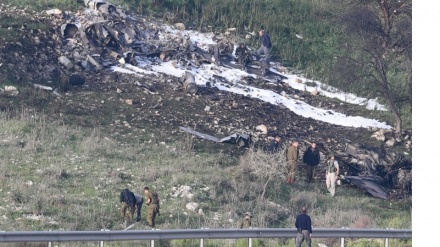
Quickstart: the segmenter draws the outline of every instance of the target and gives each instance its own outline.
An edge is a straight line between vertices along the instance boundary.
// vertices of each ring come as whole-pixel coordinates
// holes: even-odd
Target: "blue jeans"
[[[141,209],[144,201],[143,197],[142,199],[143,200],[138,203],[136,203],[137,209],[137,221],[138,223],[141,219]]]

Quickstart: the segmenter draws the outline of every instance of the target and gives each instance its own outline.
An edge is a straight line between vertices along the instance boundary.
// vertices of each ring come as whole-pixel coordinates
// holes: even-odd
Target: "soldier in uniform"
[[[287,170],[288,172],[287,183],[290,184],[294,183],[295,179],[295,175],[297,164],[298,159],[299,155],[298,145],[298,141],[292,140],[290,143],[290,145],[287,150],[287,159],[288,165]]]
[[[155,226],[155,218],[159,211],[159,199],[156,192],[150,191],[149,187],[145,187],[144,190],[146,203],[147,205],[147,224],[152,228],[156,227]]]
[[[240,224],[240,229],[245,228],[250,228],[251,226],[251,216],[250,212],[246,212],[245,215],[245,216],[241,223]]]
[[[235,55],[237,58],[238,63],[242,65],[243,70],[247,71],[246,70],[246,67],[248,63],[252,60],[250,51],[248,49],[244,43],[240,43],[239,46],[240,47],[237,47],[235,51]]]
[[[128,189],[124,189],[120,194],[120,202],[122,203],[121,208],[121,212],[120,210],[122,220],[124,223],[126,215],[126,211],[129,210],[128,216],[129,220],[130,225],[131,224],[133,220],[133,217],[135,209],[136,199],[134,193],[132,192]]]

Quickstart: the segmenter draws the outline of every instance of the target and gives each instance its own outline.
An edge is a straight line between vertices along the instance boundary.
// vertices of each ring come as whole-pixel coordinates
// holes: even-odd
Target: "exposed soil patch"
[[[187,126],[200,132],[219,137],[229,136],[234,133],[248,133],[252,135],[253,143],[257,146],[267,145],[268,138],[279,134],[283,141],[293,138],[301,140],[301,154],[307,146],[305,141],[314,141],[320,144],[325,155],[328,150],[345,152],[347,140],[359,144],[367,149],[384,148],[383,142],[372,138],[373,130],[338,126],[297,115],[285,107],[273,105],[260,100],[219,90],[208,86],[200,88],[195,95],[187,94],[179,84],[178,78],[167,75],[151,76],[141,78],[133,75],[116,73],[107,68],[98,71],[92,70],[79,73],[85,78],[85,84],[81,86],[72,86],[67,83],[70,73],[58,61],[59,56],[67,52],[61,48],[65,41],[60,36],[59,28],[61,21],[56,17],[36,15],[39,25],[44,25],[44,29],[30,29],[13,21],[10,27],[11,37],[0,37],[0,72],[3,76],[0,80],[0,87],[11,82],[18,82],[18,95],[12,96],[6,92],[0,92],[0,110],[18,114],[27,107],[48,114],[50,118],[72,126],[82,126],[99,128],[121,142],[173,142],[185,138],[188,134],[179,130],[179,126]],[[292,95],[297,95],[301,100],[310,105],[356,116],[360,112],[365,112],[363,107],[352,105],[290,88],[281,84],[269,83],[262,80],[255,80],[248,83],[258,87]],[[197,138],[195,138],[195,149],[199,152],[225,152],[237,159],[246,149],[229,144],[220,144]],[[391,152],[401,153],[409,148],[402,142],[387,149]],[[268,135],[261,136],[256,134],[255,127],[261,124],[268,127]],[[56,91],[47,91],[33,87],[34,82],[58,89]],[[148,83],[148,90],[140,86],[137,82]],[[342,170],[350,171],[349,165]],[[4,16],[5,9],[0,11]]]

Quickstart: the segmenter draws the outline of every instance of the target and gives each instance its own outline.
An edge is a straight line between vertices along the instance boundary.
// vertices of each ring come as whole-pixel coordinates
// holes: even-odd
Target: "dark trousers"
[[[137,221],[138,223],[141,219],[141,210],[144,200],[142,197],[142,201],[138,203],[136,203],[137,209]]]
[[[311,241],[310,234],[308,230],[302,230],[302,231],[297,233],[296,242],[296,247],[301,247],[302,244],[305,239],[306,241],[306,245],[307,247],[311,247]]]
[[[313,179],[314,175],[314,171],[316,166],[314,166],[306,165],[306,180],[307,182],[311,182]]]

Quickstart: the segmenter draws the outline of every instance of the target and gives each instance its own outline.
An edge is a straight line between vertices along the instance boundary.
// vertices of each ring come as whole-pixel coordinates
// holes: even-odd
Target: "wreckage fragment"
[[[95,66],[95,69],[99,71],[100,69],[101,71],[102,67],[94,58],[89,55],[87,55],[87,61],[88,61]]]
[[[236,144],[240,147],[248,147],[251,141],[250,135],[248,134],[243,133],[239,134],[236,133],[226,137],[222,138],[221,139],[210,135],[193,130],[190,128],[181,126],[180,129],[188,133],[193,134],[202,138],[208,140],[219,143],[227,143]]]
[[[378,184],[384,180],[379,177],[375,176],[341,176],[342,178],[351,183],[363,189],[372,195],[379,198],[384,199],[388,199],[388,194],[384,189],[383,187]]]
[[[44,11],[47,13],[45,14],[52,15],[58,16],[63,14],[63,12],[59,9],[52,9]]]
[[[191,72],[186,71],[182,76],[181,79],[183,85],[186,92],[193,94],[197,93],[198,89],[198,85],[195,83],[195,79]]]
[[[72,85],[76,86],[80,86],[84,85],[85,81],[85,78],[81,77],[80,75],[74,74],[73,75],[69,77],[69,84]]]
[[[46,86],[39,84],[33,84],[34,87],[37,88],[45,90],[52,91],[53,89],[52,87]]]
[[[62,64],[69,70],[73,69],[74,65],[66,56],[60,56],[58,59],[58,61]]]
[[[67,23],[68,24],[63,24],[61,27],[61,31],[62,37],[69,38],[74,38],[78,32],[79,30],[77,26],[75,24]]]

